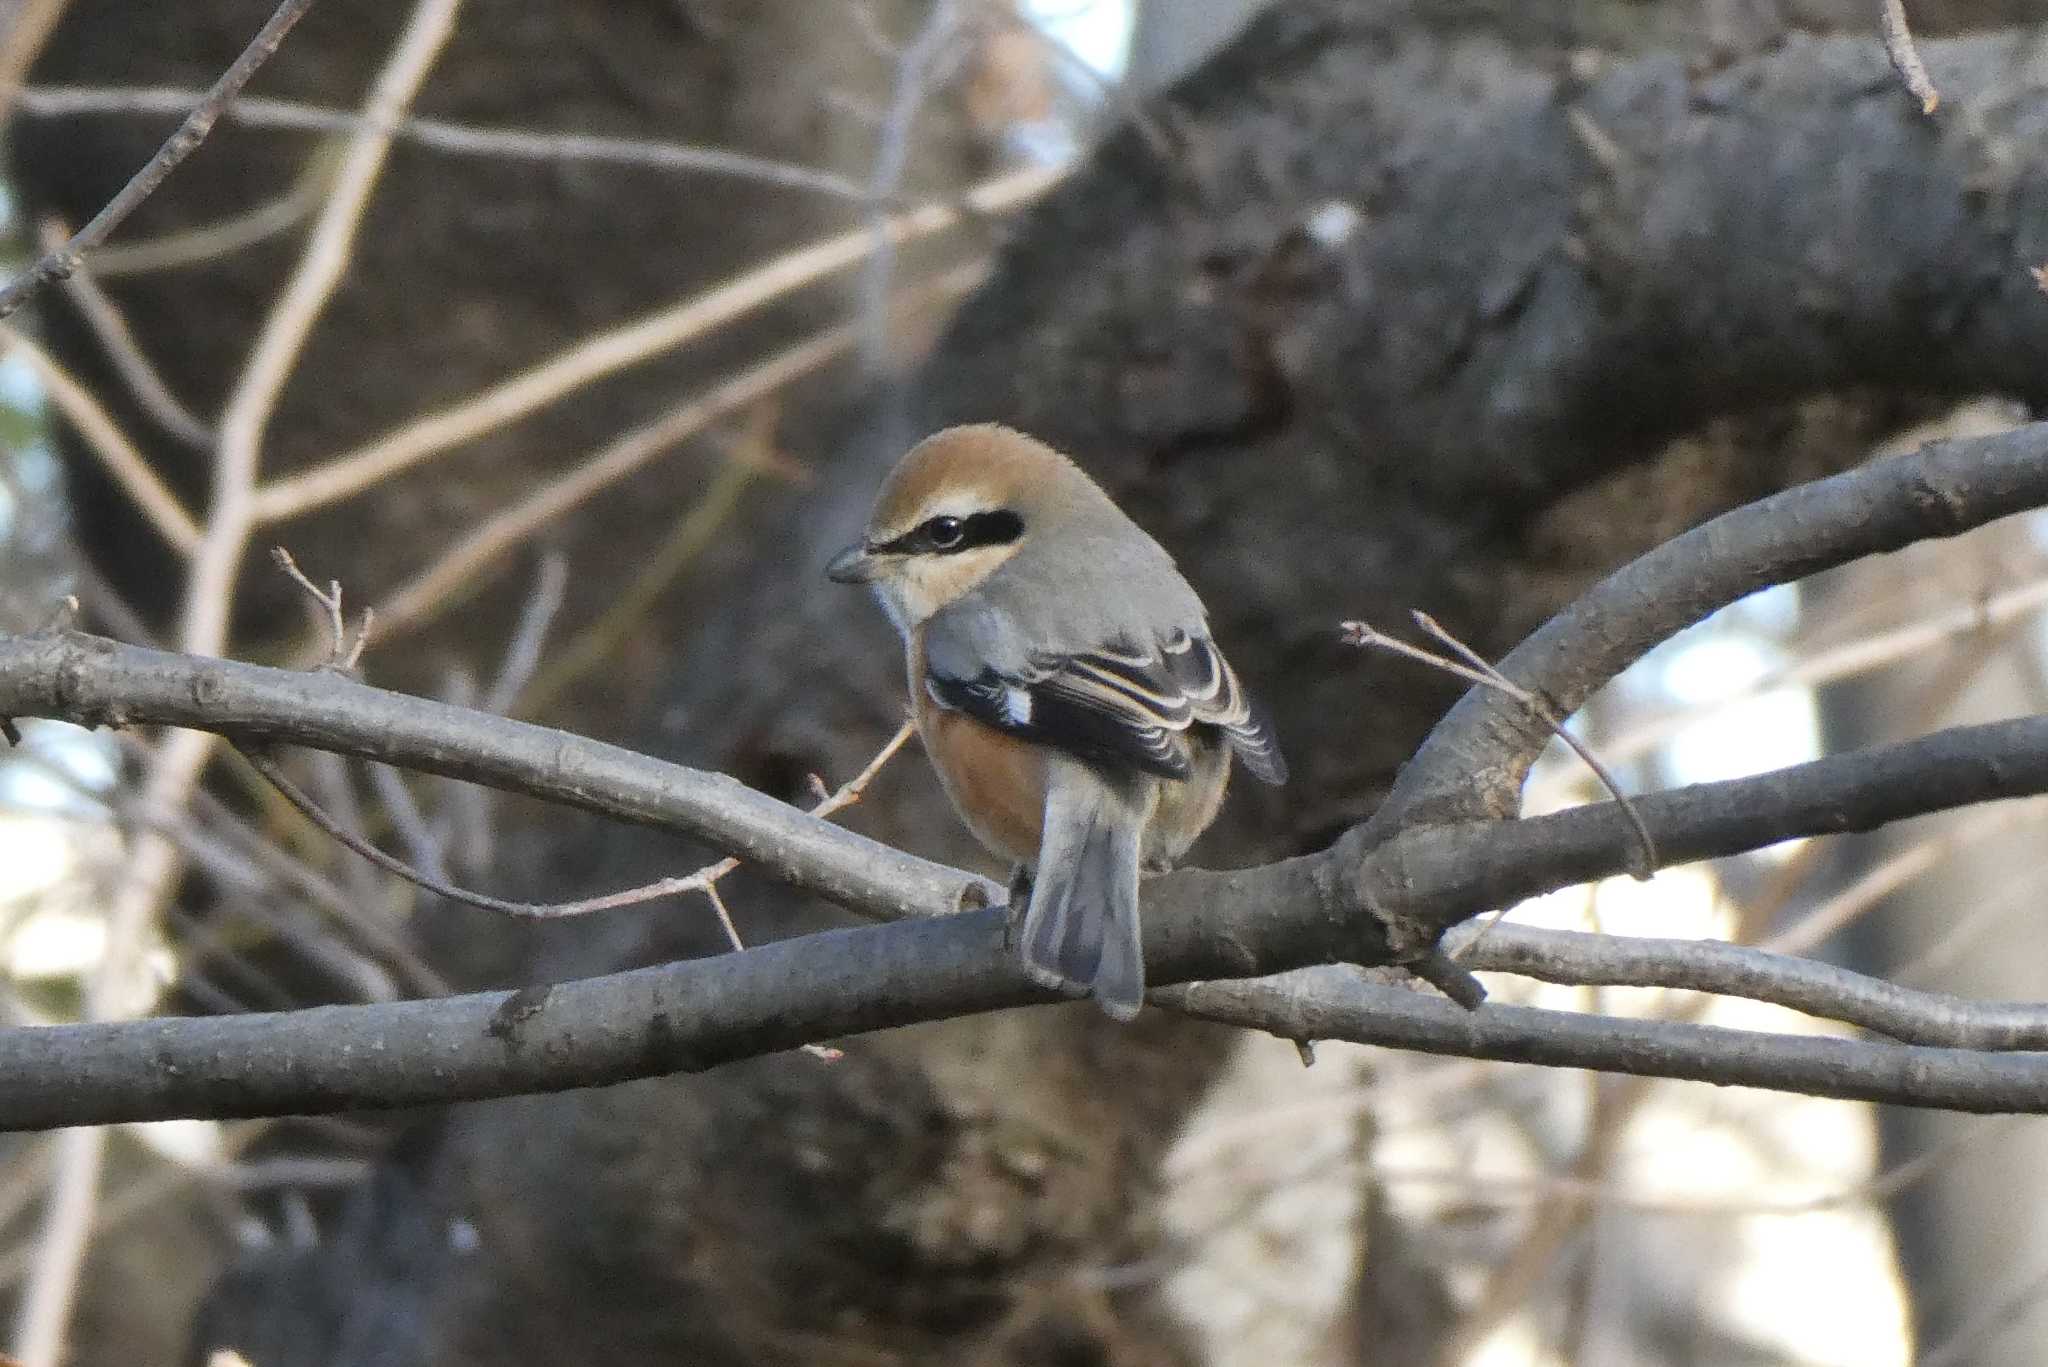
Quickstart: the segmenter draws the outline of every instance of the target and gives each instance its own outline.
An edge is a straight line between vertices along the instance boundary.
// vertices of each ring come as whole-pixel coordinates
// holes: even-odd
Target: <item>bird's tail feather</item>
[[[1144,998],[1144,977],[1138,905],[1141,820],[1124,809],[1119,796],[1091,777],[1075,777],[1049,785],[1040,855],[1019,946],[1027,972],[1043,986],[1089,990],[1106,1013],[1123,1021],[1136,1015]]]

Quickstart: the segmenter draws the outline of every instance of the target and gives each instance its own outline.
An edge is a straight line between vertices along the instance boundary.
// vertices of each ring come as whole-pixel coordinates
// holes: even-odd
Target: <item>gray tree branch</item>
[[[87,724],[172,724],[258,742],[298,744],[476,782],[694,836],[849,909],[897,923],[804,936],[740,953],[521,991],[267,1015],[82,1025],[0,1033],[0,1126],[18,1128],[190,1115],[240,1115],[431,1102],[573,1087],[691,1069],[861,1031],[1046,1000],[1016,969],[990,883],[823,823],[731,780],[532,724],[368,687],[333,671],[293,672],[63,635],[0,638],[0,716],[41,715]],[[1919,994],[1759,952],[1504,931],[1482,943],[1476,961],[1563,981],[1652,983],[1757,996],[1902,1037],[1964,1047],[1797,1039],[1489,1008],[1453,1017],[1425,997],[1331,988],[1333,977],[1203,986],[1167,996],[1189,1012],[1295,1036],[1383,1040],[1397,1020],[1413,1047],[1964,1108],[2048,1108],[2048,1059],[1956,1060],[2043,1042],[2044,1012]],[[1146,952],[1154,983],[1252,978],[1320,964],[1413,963],[1461,920],[1522,898],[1630,869],[1641,848],[1632,824],[1612,802],[1516,821],[1452,819],[1461,803],[1412,797],[1462,770],[1471,784],[1516,781],[1548,729],[1490,689],[1462,701],[1420,747],[1416,770],[1378,815],[1319,853],[1233,873],[1184,870],[1148,883]],[[1671,540],[1598,584],[1507,657],[1507,673],[1566,712],[1658,640],[1749,590],[2048,503],[2048,423],[1997,436],[1937,444],[1763,499]],[[2048,717],[1961,728],[1744,779],[1647,795],[1634,804],[1665,865],[1736,853],[1795,837],[1865,829],[1926,812],[2048,791]]]

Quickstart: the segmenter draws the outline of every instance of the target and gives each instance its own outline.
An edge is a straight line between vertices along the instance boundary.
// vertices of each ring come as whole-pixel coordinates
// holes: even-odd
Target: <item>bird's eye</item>
[[[957,547],[965,536],[962,520],[949,516],[938,516],[925,521],[922,528],[927,543],[935,549],[943,551]]]

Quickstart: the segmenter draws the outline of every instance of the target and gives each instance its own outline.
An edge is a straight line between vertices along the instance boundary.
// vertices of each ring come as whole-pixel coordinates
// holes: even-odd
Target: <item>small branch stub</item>
[[[1364,648],[1379,648],[1412,659],[1476,684],[1496,690],[1521,704],[1581,759],[1614,800],[1630,826],[1636,842],[1636,856],[1629,873],[1639,881],[1648,881],[1661,863],[1655,842],[1642,818],[1609,769],[1587,745],[1569,730],[1554,708],[1537,695],[1516,684],[1427,613],[1416,609],[1411,615],[1421,629],[1463,658],[1455,660],[1392,637],[1359,620],[1340,623],[1344,643]]]
[[[1935,114],[1941,99],[1918,52],[1904,9],[1903,0],[1881,0],[1881,30],[1886,53],[1893,67],[1908,90],[1919,102],[1923,115]]]

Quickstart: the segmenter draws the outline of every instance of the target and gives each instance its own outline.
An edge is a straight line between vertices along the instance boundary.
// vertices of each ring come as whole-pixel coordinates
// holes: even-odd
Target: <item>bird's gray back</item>
[[[973,678],[987,667],[1012,678],[1024,672],[1034,657],[1072,655],[1116,647],[1148,649],[1179,631],[1207,635],[1202,605],[1162,547],[1104,499],[1101,508],[1082,509],[1051,534],[1030,537],[1020,550],[972,592],[935,614],[927,629],[927,657],[934,671],[951,678]]]

